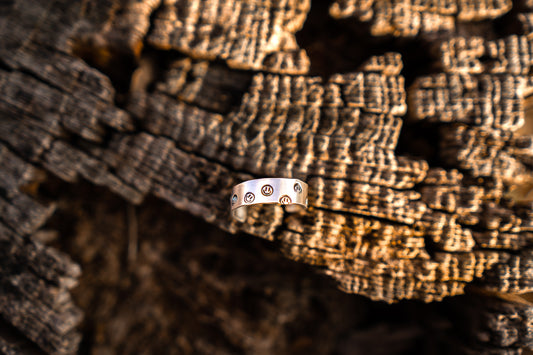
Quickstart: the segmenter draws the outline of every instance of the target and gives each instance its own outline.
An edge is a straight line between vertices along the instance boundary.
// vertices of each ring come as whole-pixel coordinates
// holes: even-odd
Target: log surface
[[[530,4],[520,1],[511,12],[511,2],[431,2],[422,6],[402,1],[402,8],[384,1],[339,1],[332,3],[328,20],[307,1],[89,1],[85,2],[18,0],[0,3],[0,237],[2,241],[0,312],[0,352],[15,353],[19,350],[64,354],[76,352],[81,336],[76,327],[83,317],[68,291],[78,283],[80,268],[66,255],[46,244],[46,234],[41,228],[55,212],[54,201],[45,200],[38,185],[54,179],[70,185],[84,179],[138,205],[152,196],[233,234],[242,232],[273,241],[288,258],[311,265],[336,281],[342,291],[390,303],[406,300],[437,301],[471,291],[448,306],[468,315],[463,332],[452,341],[460,351],[517,352],[533,345],[531,338],[531,305],[525,300],[506,296],[533,291],[532,257],[533,207],[527,188],[532,186],[533,149],[527,107],[533,84],[530,76],[533,52]],[[309,209],[302,215],[287,215],[280,206],[254,207],[244,225],[230,219],[228,201],[232,185],[247,179],[266,176],[298,177],[309,182]],[[331,55],[342,70],[330,75],[320,56],[337,43],[352,47]],[[325,24],[343,33],[336,43],[313,34]],[[309,54],[298,43],[294,34],[300,29]],[[358,64],[344,70],[355,50]],[[430,65],[415,68],[422,55]],[[93,258],[77,260],[90,269]],[[190,351],[211,352],[197,344]],[[377,37],[387,35],[402,37],[403,41]],[[73,240],[80,240],[79,231],[70,230]],[[254,351],[239,342],[242,351]],[[352,36],[363,33],[359,42]]]

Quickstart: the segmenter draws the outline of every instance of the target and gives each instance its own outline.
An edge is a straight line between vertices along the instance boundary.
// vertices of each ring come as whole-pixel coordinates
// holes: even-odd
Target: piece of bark
[[[85,9],[88,18],[95,27],[85,26],[80,28],[78,48],[79,53],[87,53],[87,46],[108,52],[128,52],[139,55],[145,39],[147,44],[165,50],[178,50],[196,59],[221,59],[227,62],[230,67],[238,69],[265,70],[273,72],[291,74],[303,74],[308,71],[310,63],[305,51],[298,47],[294,34],[302,27],[310,6],[310,0],[270,1],[166,1],[154,0],[145,2],[129,1],[113,6],[113,2],[105,1],[102,7]],[[97,59],[100,65],[106,65],[105,61]]]
[[[524,139],[514,134],[524,123],[524,99],[528,91],[528,72],[531,64],[528,59],[529,44],[526,37],[511,36],[503,40],[489,41],[476,37],[468,39],[456,38],[444,42],[438,47],[442,53],[441,65],[447,73],[418,79],[410,90],[412,103],[411,117],[443,124],[439,140],[441,159],[448,164],[460,168],[473,179],[482,178],[495,179],[493,186],[501,186],[502,193],[496,193],[486,188],[479,190],[476,209],[468,219],[463,213],[459,217],[463,224],[472,226],[471,237],[478,247],[499,250],[526,250],[531,240],[530,217],[519,212],[523,207],[506,199],[502,192],[509,186],[522,183],[531,179],[530,165],[520,156],[531,155],[531,140]],[[530,288],[531,283],[524,272],[530,262],[530,251],[516,255],[507,255],[504,264],[499,263],[493,266],[483,279],[487,289],[509,292],[519,292]],[[526,202],[525,209],[530,208]]]
[[[59,253],[53,249],[44,246],[31,238],[31,234],[48,219],[54,210],[52,206],[43,206],[19,190],[20,185],[32,183],[39,175],[37,170],[15,155],[3,145],[0,145],[0,161],[2,166],[0,184],[1,193],[0,202],[1,215],[0,220],[0,257],[1,261],[0,286],[2,291],[0,297],[0,314],[3,319],[48,353],[66,354],[71,353],[77,349],[80,337],[75,328],[81,320],[81,311],[73,304],[69,289],[76,285],[80,270],[67,256]],[[12,336],[7,333],[0,335],[1,348],[3,353],[13,353],[26,349],[30,354],[33,350],[18,337]]]
[[[470,297],[464,299],[453,306],[453,312],[470,315],[465,323],[458,325],[459,330],[470,336],[470,341],[464,345],[463,351],[468,354],[485,353],[511,353],[520,354],[523,347],[531,347],[532,341],[530,325],[532,320],[531,303],[519,297],[511,295],[505,296],[494,294],[473,293]]]
[[[398,37],[412,37],[420,34],[425,35],[446,31],[453,32],[458,22],[478,21],[500,17],[511,9],[512,5],[511,0],[487,1],[456,0],[430,1],[413,1],[409,0],[399,1],[373,0],[360,1],[356,0],[337,0],[330,7],[330,15],[338,19],[350,17],[354,17],[363,22],[371,22],[371,34],[375,36],[391,35]]]

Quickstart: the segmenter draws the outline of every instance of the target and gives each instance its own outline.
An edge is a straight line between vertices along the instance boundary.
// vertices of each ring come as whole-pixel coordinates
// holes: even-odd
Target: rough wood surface
[[[465,351],[520,352],[521,347],[531,347],[531,305],[526,301],[509,300],[495,295],[533,291],[531,240],[533,229],[532,200],[516,191],[532,183],[533,143],[525,128],[527,99],[532,92],[529,5],[522,2],[510,20],[521,19],[521,33],[501,36],[493,29],[480,38],[477,29],[456,35],[423,27],[405,29],[406,18],[451,17],[450,24],[496,18],[509,11],[510,2],[423,4],[403,2],[400,9],[386,2],[337,2],[330,11],[336,17],[358,14],[375,22],[367,35],[411,36],[420,32],[434,32],[439,37],[430,44],[421,41],[433,69],[406,79],[402,75],[405,58],[386,49],[348,71],[324,78],[309,74],[311,62],[293,36],[303,25],[310,7],[309,1],[91,1],[85,2],[18,0],[0,4],[0,175],[0,236],[2,240],[0,318],[10,329],[0,331],[0,351],[12,353],[35,345],[47,353],[71,353],[77,348],[80,336],[75,329],[82,316],[67,291],[76,284],[81,271],[69,258],[38,241],[46,238],[39,229],[53,213],[53,204],[43,202],[37,187],[47,173],[71,184],[81,178],[105,187],[135,205],[153,195],[231,233],[243,232],[274,241],[288,258],[312,265],[337,281],[342,290],[390,303],[411,298],[428,302],[462,294],[470,283],[477,289],[455,303],[469,312],[463,336],[454,338],[454,346]],[[238,224],[229,217],[228,202],[231,187],[244,179],[266,176],[298,177],[310,183],[309,210],[301,215],[289,215],[279,206],[253,208],[246,224]],[[193,345],[191,349],[209,353],[209,348]],[[398,32],[383,21],[398,23]],[[427,19],[428,23],[437,24],[441,19]]]
[[[336,18],[354,17],[363,22],[371,21],[371,33],[376,36],[391,35],[401,37],[411,37],[419,34],[426,35],[444,31],[455,31],[457,22],[478,21],[497,18],[508,12],[513,5],[511,0],[425,0],[408,0],[398,1],[376,0],[337,0],[330,6],[330,15]]]

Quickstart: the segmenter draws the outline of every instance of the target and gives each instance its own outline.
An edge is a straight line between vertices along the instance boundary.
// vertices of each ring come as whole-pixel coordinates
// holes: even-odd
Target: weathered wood
[[[86,314],[82,330],[88,332],[84,344],[95,352],[148,353],[164,352],[169,348],[176,353],[201,352],[237,353],[285,353],[350,354],[355,351],[376,354],[435,353],[444,354],[475,353],[481,350],[496,353],[520,353],[520,348],[528,344],[529,303],[515,299],[502,300],[503,294],[481,294],[470,288],[467,295],[446,298],[441,302],[402,302],[392,305],[339,291],[329,278],[311,272],[308,266],[285,259],[268,242],[244,235],[234,236],[223,232],[158,199],[150,198],[134,210],[133,217],[126,211],[128,204],[108,191],[83,183],[65,186],[58,181],[50,181],[43,187],[62,207],[47,228],[62,228],[63,221],[74,221],[70,228],[79,232],[61,237],[58,243],[81,263],[84,271],[79,286],[72,292],[82,308],[92,310]],[[137,239],[135,260],[126,262],[124,257],[131,248],[131,241]],[[506,332],[513,334],[506,345],[499,343]],[[138,226],[132,239],[132,218]]]
[[[0,219],[0,257],[2,261],[0,269],[0,300],[1,318],[23,333],[30,340],[49,353],[71,353],[77,349],[80,337],[75,328],[81,318],[81,312],[72,302],[69,289],[76,285],[76,279],[80,273],[80,268],[67,257],[50,248],[44,246],[31,238],[31,234],[50,217],[54,208],[43,206],[21,192],[19,187],[36,179],[37,170],[15,155],[3,145],[0,145],[0,160],[2,168],[0,207],[2,212]],[[14,353],[29,346],[16,337],[6,337],[0,332],[1,352]]]
[[[361,1],[355,0],[336,0],[330,7],[330,15],[336,18],[356,17],[359,21],[371,21],[371,33],[376,36],[391,35],[401,37],[411,37],[419,34],[426,35],[442,31],[454,31],[457,22],[476,21],[500,17],[509,11],[513,3],[509,0],[486,1],[456,0],[430,1],[432,0],[414,1],[409,0],[405,1],[370,0]]]
[[[81,178],[106,187],[136,205],[151,194],[230,232],[241,231],[280,243],[281,250],[291,259],[311,264],[339,282],[340,289],[390,303],[405,299],[435,301],[462,293],[470,282],[482,290],[503,293],[524,293],[533,291],[531,240],[533,225],[532,204],[508,198],[510,187],[531,180],[532,141],[518,132],[525,120],[525,99],[531,92],[530,32],[495,40],[476,37],[440,37],[433,49],[435,73],[418,77],[408,89],[402,74],[403,60],[397,52],[375,55],[349,73],[336,74],[326,79],[309,75],[308,55],[295,44],[294,33],[302,27],[309,8],[309,1],[267,2],[220,2],[98,1],[84,2],[19,0],[2,5],[0,16],[0,162],[0,236],[5,242],[0,267],[0,317],[47,353],[71,353],[80,339],[75,329],[81,318],[68,293],[79,276],[79,268],[66,257],[41,244],[31,237],[53,212],[53,207],[38,202],[24,186],[33,183],[43,170],[68,183]],[[439,24],[473,20],[497,17],[509,11],[509,1],[484,3],[454,2],[433,8],[376,1],[360,5],[350,1],[332,5],[332,14],[337,17],[361,13],[364,20],[374,15],[371,34],[405,36],[442,29]],[[301,215],[288,215],[278,206],[252,208],[246,224],[238,224],[229,217],[228,198],[232,185],[251,177],[282,176],[304,178],[310,185],[309,210]],[[497,335],[521,329],[515,341],[486,341],[482,329],[473,324],[470,345],[494,352],[532,346],[529,335],[531,306],[527,303],[498,306],[477,309],[468,319],[514,319],[504,325],[488,322],[488,331]],[[396,153],[405,116],[411,132],[439,131],[431,145],[439,146],[434,156],[415,147],[407,149],[420,159]],[[117,95],[111,79],[88,63],[110,73],[119,57],[142,60],[133,76],[128,94]],[[0,333],[0,347],[8,354],[18,343]],[[436,27],[415,27],[409,18],[424,18]],[[152,60],[140,50],[145,43],[152,47]],[[384,22],[398,23],[398,32]]]

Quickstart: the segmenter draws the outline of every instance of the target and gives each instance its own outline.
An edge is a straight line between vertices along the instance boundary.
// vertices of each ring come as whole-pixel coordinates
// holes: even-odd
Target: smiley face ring
[[[284,178],[263,178],[259,179],[249,180],[241,183],[234,186],[230,199],[232,215],[238,221],[243,222],[246,220],[247,212],[247,206],[259,204],[276,204],[285,205],[287,212],[295,212],[299,209],[307,207],[308,184],[298,179]]]

